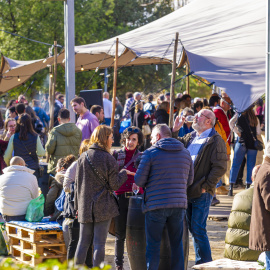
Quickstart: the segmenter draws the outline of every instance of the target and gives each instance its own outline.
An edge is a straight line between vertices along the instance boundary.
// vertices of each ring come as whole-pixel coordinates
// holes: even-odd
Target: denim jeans
[[[119,201],[120,215],[114,218],[115,224],[115,262],[116,266],[122,266],[124,261],[124,245],[126,237],[126,227],[128,210],[129,202],[129,198],[125,198],[123,193],[123,195],[117,196],[119,197]]]
[[[80,231],[80,225],[77,219],[75,219],[74,222],[73,222],[68,225],[69,235],[69,244],[67,250],[67,260],[70,260],[74,258],[75,254],[79,239]],[[92,239],[89,247],[88,250],[85,262],[85,265],[90,268],[94,267],[93,266],[93,262],[92,261],[93,257],[92,252],[93,254],[93,239]]]
[[[94,244],[93,265],[94,267],[99,266],[102,261],[103,263],[105,256],[105,245],[111,219],[100,222],[94,223],[93,222],[87,223],[80,223],[80,235],[78,244],[75,255],[75,263],[78,265],[84,265],[86,260],[87,253],[93,236],[94,234]]]
[[[270,251],[265,251],[266,259],[266,270],[270,270]]]
[[[252,172],[253,169],[256,163],[257,150],[250,149],[246,149],[245,145],[240,143],[237,141],[235,145],[234,153],[234,157],[232,167],[230,173],[230,178],[229,180],[230,184],[235,184],[242,162],[245,156],[246,153],[247,155],[247,173],[246,184],[251,184],[252,182],[251,178]]]
[[[185,209],[179,208],[167,208],[159,209],[146,212],[145,217],[146,248],[146,254],[147,270],[157,270],[159,266],[160,256],[160,246],[164,227],[167,226],[171,249],[171,270],[184,270],[184,260],[182,239],[183,233],[183,220],[185,216]]]
[[[195,264],[199,264],[208,262],[212,261],[210,244],[208,239],[206,227],[206,223],[209,212],[209,210],[213,197],[210,193],[202,193],[200,197],[195,199],[189,199],[188,204],[187,213],[186,213],[189,230],[192,235],[195,253]]]

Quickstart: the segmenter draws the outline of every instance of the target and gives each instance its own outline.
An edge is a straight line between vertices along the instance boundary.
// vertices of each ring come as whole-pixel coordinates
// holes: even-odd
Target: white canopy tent
[[[173,58],[173,47],[172,42],[176,32],[179,32],[179,37],[187,54],[191,71],[219,87],[230,96],[238,110],[243,111],[265,93],[265,62],[266,40],[266,1],[240,0],[236,1],[232,0],[195,0],[184,7],[160,19],[134,30],[118,36],[120,43],[119,49],[122,60],[121,65],[134,65],[166,63],[171,62]],[[90,64],[92,70],[99,66],[103,68],[109,64],[99,61],[93,63],[91,55],[105,54],[113,56],[115,51],[115,37],[98,43],[75,47],[76,71],[83,66],[86,70]],[[179,64],[185,55],[181,54],[181,46],[179,46],[178,54]],[[128,57],[127,49],[139,58]],[[77,61],[79,54],[81,61]]]
[[[238,111],[243,111],[264,94],[265,90],[266,12],[266,1],[262,0],[226,0],[194,0],[189,4],[162,18],[134,30],[118,36],[120,42],[119,47],[119,66],[124,66],[158,64],[164,64],[171,63],[173,58],[173,41],[176,32],[179,32],[179,37],[188,57],[191,71],[219,87],[230,95]],[[102,69],[113,65],[115,50],[115,37],[101,42],[75,47],[75,71],[94,69],[98,68]],[[179,46],[178,55],[178,65],[184,64],[186,54],[182,52],[182,46]],[[58,63],[64,63],[64,52],[58,56]],[[1,81],[0,91],[4,92],[2,85]]]

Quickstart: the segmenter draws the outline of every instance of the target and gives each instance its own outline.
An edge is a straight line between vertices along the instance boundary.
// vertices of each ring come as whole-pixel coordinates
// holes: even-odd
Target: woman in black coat
[[[158,109],[155,113],[156,120],[156,124],[167,124],[168,126],[169,122],[169,115],[168,113],[170,105],[169,102],[165,101],[163,102],[159,105]]]
[[[139,103],[135,106],[135,112],[133,122],[133,126],[137,127],[142,130],[142,127],[145,119],[144,118],[143,104],[141,102]]]

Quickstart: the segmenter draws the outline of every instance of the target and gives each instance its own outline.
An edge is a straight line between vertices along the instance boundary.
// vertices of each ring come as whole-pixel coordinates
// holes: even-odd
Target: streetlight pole
[[[66,107],[70,110],[68,111],[72,112],[72,108],[70,104],[70,102],[75,96],[75,48],[74,25],[74,0],[65,0],[64,3],[64,22],[65,44],[65,83],[66,103]],[[75,114],[71,112],[71,122],[75,122]]]

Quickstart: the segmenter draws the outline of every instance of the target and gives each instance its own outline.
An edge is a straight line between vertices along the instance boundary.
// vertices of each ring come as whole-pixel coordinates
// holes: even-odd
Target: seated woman
[[[58,218],[57,217],[62,213],[56,209],[55,205],[55,201],[60,195],[62,191],[63,187],[63,183],[66,171],[69,167],[76,159],[74,155],[70,155],[65,158],[62,158],[58,161],[56,169],[57,173],[50,184],[50,188],[48,193],[46,197],[46,201],[44,207],[44,215],[47,216],[51,216],[50,221],[54,221]]]

